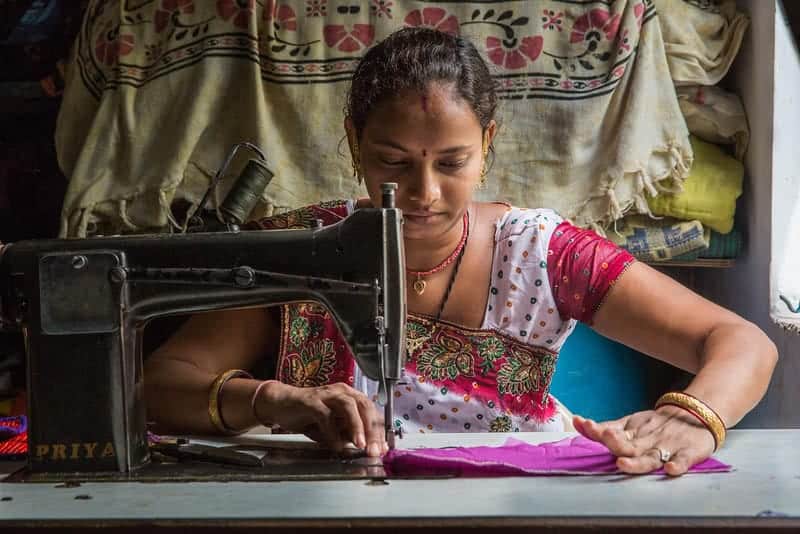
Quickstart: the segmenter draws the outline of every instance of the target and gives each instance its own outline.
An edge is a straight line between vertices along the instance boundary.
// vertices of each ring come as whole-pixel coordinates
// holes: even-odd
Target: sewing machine
[[[294,301],[316,301],[327,306],[342,331],[366,377],[379,381],[389,444],[394,447],[392,391],[401,376],[405,357],[405,268],[401,211],[394,207],[395,184],[384,184],[382,208],[362,209],[334,225],[305,230],[242,231],[228,219],[223,231],[19,242],[5,246],[0,257],[0,294],[4,324],[22,329],[26,339],[29,411],[29,469],[34,472],[133,471],[149,462],[143,393],[142,334],[147,322],[157,317],[220,309],[252,307]]]

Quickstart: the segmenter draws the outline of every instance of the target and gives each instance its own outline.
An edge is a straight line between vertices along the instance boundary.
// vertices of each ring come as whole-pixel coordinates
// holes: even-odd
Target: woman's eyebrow
[[[401,151],[406,152],[410,152],[409,150],[401,145],[389,140],[379,140],[372,143],[376,146],[380,146],[392,148]],[[470,149],[472,145],[459,145],[443,149],[437,152],[439,154],[451,154],[461,152]]]
[[[389,140],[378,140],[373,143],[374,145],[392,148],[404,152],[410,151],[403,146]]]
[[[444,149],[438,152],[440,154],[451,154],[461,152],[467,150],[471,148],[471,145],[457,145],[459,146],[455,146]]]

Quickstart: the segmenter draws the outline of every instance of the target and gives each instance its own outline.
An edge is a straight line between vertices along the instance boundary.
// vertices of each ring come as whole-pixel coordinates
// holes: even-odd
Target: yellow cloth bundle
[[[682,192],[673,194],[662,193],[657,196],[648,198],[648,205],[654,214],[669,216],[685,220],[698,220],[704,225],[722,234],[727,234],[732,230],[737,198],[741,195],[744,171],[743,164],[727,154],[717,146],[703,141],[694,136],[689,136],[694,153],[694,161],[688,177],[684,183]]]

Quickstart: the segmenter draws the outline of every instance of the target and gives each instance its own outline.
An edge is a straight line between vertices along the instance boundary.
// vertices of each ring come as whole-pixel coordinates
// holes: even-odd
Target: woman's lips
[[[439,213],[429,212],[404,212],[403,217],[409,222],[422,225],[430,224],[437,221],[441,218],[443,214]]]

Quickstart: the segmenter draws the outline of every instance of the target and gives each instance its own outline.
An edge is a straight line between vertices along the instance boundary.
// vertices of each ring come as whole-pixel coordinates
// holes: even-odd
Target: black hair
[[[394,32],[370,49],[358,64],[353,76],[348,96],[346,113],[351,119],[358,137],[363,132],[369,113],[376,105],[407,90],[425,91],[432,82],[453,83],[458,95],[471,106],[483,130],[487,127],[494,117],[497,106],[496,102],[495,83],[486,64],[475,47],[469,40],[433,29],[420,27],[407,27]]]

